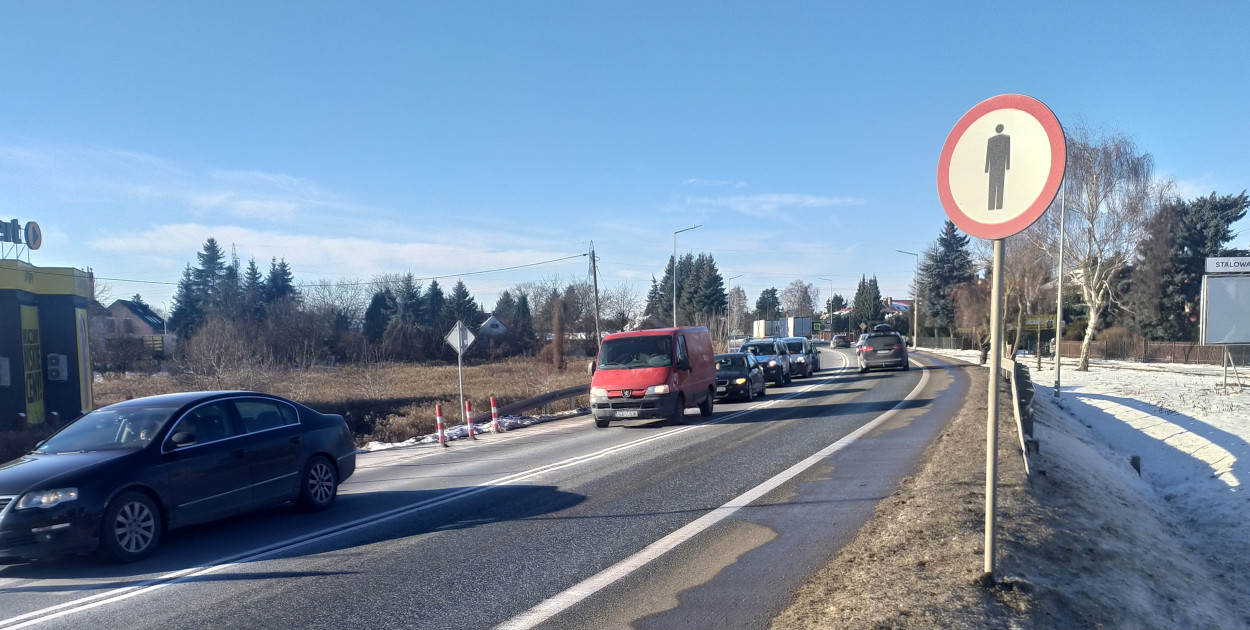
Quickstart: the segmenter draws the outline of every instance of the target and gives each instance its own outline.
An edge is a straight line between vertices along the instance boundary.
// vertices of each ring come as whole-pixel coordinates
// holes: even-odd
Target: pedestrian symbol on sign
[[[1006,171],[1010,169],[1010,136],[1003,133],[1004,125],[1000,123],[995,128],[996,135],[989,138],[987,145],[985,172],[989,174],[989,191],[988,210],[1001,210],[1003,206],[1003,194],[1006,175]]]

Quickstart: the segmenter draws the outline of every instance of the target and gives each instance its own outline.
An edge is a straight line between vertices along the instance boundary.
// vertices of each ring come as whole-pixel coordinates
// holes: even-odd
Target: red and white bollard
[[[441,446],[445,447],[449,447],[445,431],[444,423],[441,408],[441,404],[436,404],[436,423],[438,440]]]
[[[507,429],[499,423],[498,413],[495,396],[490,398],[492,418],[492,429],[494,433],[499,433],[503,432]]]
[[[471,406],[471,402],[467,400],[465,402],[465,409],[467,426],[469,437],[475,440],[477,439],[473,428],[473,420]]]

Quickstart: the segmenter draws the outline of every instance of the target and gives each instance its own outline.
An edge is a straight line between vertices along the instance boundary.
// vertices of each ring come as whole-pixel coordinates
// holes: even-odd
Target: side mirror
[[[592,376],[595,372],[596,368],[596,361],[590,361],[587,365],[587,374]]]
[[[196,440],[194,434],[187,432],[181,431],[175,433],[170,437],[170,441],[177,447],[181,447],[194,444]]]
[[[678,369],[685,371],[691,371],[692,367],[688,357],[682,359],[678,361]]]

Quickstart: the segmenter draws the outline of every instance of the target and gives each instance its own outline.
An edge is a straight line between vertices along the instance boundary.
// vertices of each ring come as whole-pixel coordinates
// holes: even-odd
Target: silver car
[[[778,338],[766,338],[764,339],[754,339],[743,344],[740,351],[752,354],[764,368],[766,378],[773,381],[775,385],[781,386],[792,381],[790,357],[788,347]]]

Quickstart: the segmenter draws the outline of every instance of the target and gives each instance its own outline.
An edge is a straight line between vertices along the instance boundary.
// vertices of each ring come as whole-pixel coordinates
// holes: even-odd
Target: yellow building
[[[18,260],[0,259],[0,430],[12,430],[26,426],[37,427],[57,420],[68,421],[93,408],[92,376],[88,334],[88,305],[92,297],[92,274],[73,268],[40,268]]]

